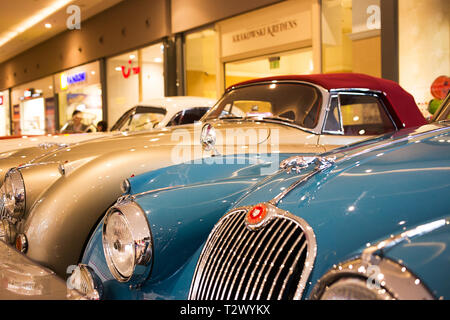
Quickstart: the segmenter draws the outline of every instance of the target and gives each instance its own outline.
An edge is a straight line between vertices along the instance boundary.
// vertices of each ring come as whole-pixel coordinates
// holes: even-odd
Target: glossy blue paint
[[[249,188],[279,168],[279,162],[293,155],[289,154],[245,155],[221,156],[169,167],[130,178],[131,192],[135,196],[135,200],[146,213],[152,232],[154,248],[153,268],[151,277],[143,287],[138,290],[129,288],[129,284],[120,284],[112,276],[106,264],[102,247],[101,234],[103,222],[97,227],[84,253],[83,262],[89,264],[100,277],[105,287],[105,299],[130,299],[163,297],[173,299],[186,294],[184,289],[180,291],[180,296],[169,291],[173,286],[170,282],[177,282],[178,272],[200,247],[219,218],[228,211]]]
[[[317,255],[304,297],[308,297],[313,286],[321,276],[333,266],[361,252],[368,243],[372,243],[424,223],[448,215],[450,183],[450,128],[437,124],[402,131],[353,146],[339,149],[334,153],[327,153],[337,157],[336,164],[294,189],[283,198],[277,206],[306,220],[315,232],[317,243]],[[181,195],[172,190],[172,197],[157,193],[160,202],[153,201],[150,196],[137,200],[142,207],[152,209],[147,214],[155,234],[155,267],[152,277],[138,290],[127,288],[126,284],[114,282],[104,262],[99,231],[95,234],[82,262],[88,263],[103,276],[106,298],[139,298],[186,299],[199,254],[209,231],[226,208],[219,203],[224,199],[233,202],[233,207],[252,205],[270,200],[313,169],[311,166],[299,175],[282,171],[254,185],[238,178],[230,180],[218,178],[214,183],[205,183],[185,189],[194,200],[176,208],[170,200]],[[237,183],[236,193],[246,194],[238,200],[238,194],[234,199],[225,198],[219,194],[228,183]],[[433,266],[423,266],[422,275],[432,271]],[[207,214],[199,215],[198,210],[207,210]],[[166,231],[169,227],[176,231],[172,233]],[[227,197],[232,194],[228,188]],[[176,225],[180,220],[181,226]]]
[[[366,243],[373,243],[422,223],[430,221],[448,214],[449,198],[443,195],[449,195],[450,189],[450,129],[435,127],[439,131],[420,135],[383,147],[383,142],[378,142],[379,148],[367,153],[342,162],[316,176],[303,186],[295,189],[280,202],[279,207],[305,219],[315,231],[318,249],[315,264],[305,296],[309,296],[311,288],[319,278],[335,264],[348,259],[362,250]],[[272,199],[282,188],[286,188],[296,179],[285,174],[279,174],[261,186],[254,186],[257,191],[250,193],[235,206],[250,205]],[[353,155],[361,150],[353,149],[348,152],[343,152],[336,154],[338,161],[341,157]],[[374,148],[374,144],[366,147]]]
[[[406,267],[411,272],[417,276],[421,281],[431,292],[437,299],[450,299],[450,280],[448,282],[450,266],[450,225],[448,224],[441,228],[425,234],[400,243],[392,248],[384,252],[384,256]],[[450,221],[449,215],[446,220]],[[433,209],[431,204],[430,209]]]

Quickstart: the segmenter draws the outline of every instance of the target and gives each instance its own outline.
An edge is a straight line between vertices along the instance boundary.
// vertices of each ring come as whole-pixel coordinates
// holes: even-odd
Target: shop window
[[[48,133],[55,133],[55,121],[56,107],[53,88],[53,81],[52,77],[47,77],[39,80],[35,81],[13,88],[11,92],[12,120],[12,133],[15,135],[42,135]]]
[[[187,34],[185,40],[185,48],[186,88],[186,93],[190,96],[198,96],[216,99],[218,95],[216,82],[217,78],[217,68],[218,58],[216,52],[216,31],[211,28]]]
[[[59,73],[54,76],[55,92],[57,93],[59,109],[59,127],[62,128],[68,124],[72,119],[73,112],[77,110],[82,112],[82,123],[86,126],[91,127],[95,127],[98,122],[103,120],[102,97],[102,92],[100,80],[100,66],[99,62],[94,62]]]
[[[114,123],[130,108],[139,104],[139,102],[155,98],[164,98],[164,47],[162,43],[157,44],[107,59],[107,76],[108,110],[108,123]]]
[[[2,92],[0,90],[0,136],[5,136],[10,135],[10,118],[9,97],[9,92],[10,91],[6,90]]]
[[[381,17],[380,0],[322,0],[322,73],[349,72],[361,73],[374,76],[381,77],[381,37],[380,33],[381,23]]]
[[[402,87],[413,95],[418,106],[425,117],[431,116],[441,104],[450,90],[450,1],[446,0],[398,0],[399,54],[399,82]]]
[[[313,64],[313,57],[312,48],[306,48],[297,50],[242,60],[231,62],[225,64],[225,87],[229,87],[236,83],[252,79],[279,75],[294,74],[310,74],[314,71]]]

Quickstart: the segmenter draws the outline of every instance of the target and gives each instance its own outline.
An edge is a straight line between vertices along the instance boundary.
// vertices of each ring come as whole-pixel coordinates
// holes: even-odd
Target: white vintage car
[[[98,132],[67,134],[63,134],[36,136],[23,136],[19,138],[8,138],[0,140],[0,159],[12,155],[16,150],[29,147],[40,146],[43,151],[56,147],[113,135],[123,132],[142,131],[169,126],[192,123],[199,120],[214,104],[216,100],[202,97],[198,97],[178,96],[180,97],[172,97],[158,98],[142,101],[122,115],[111,128],[109,132]]]

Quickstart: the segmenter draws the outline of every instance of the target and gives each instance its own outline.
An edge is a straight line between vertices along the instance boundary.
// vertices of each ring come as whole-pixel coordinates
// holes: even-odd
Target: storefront
[[[107,80],[108,121],[109,128],[126,111],[140,102],[150,99],[164,97],[164,46],[161,42],[150,46],[129,52],[107,59]]]
[[[97,61],[92,63],[86,64],[54,75],[53,80],[55,84],[55,96],[58,102],[59,128],[62,128],[72,117],[72,113],[76,110],[83,112],[83,124],[94,126],[103,119],[102,98],[102,89],[100,79],[100,63]]]
[[[285,74],[307,74],[320,72],[320,63],[315,63],[316,56],[320,56],[320,43],[313,41],[313,33],[318,27],[318,20],[314,15],[314,1],[306,0],[293,0],[284,2],[218,22],[214,26],[185,34],[186,52],[186,91],[188,95],[198,95],[216,98],[229,86],[238,82],[254,78]]]
[[[9,90],[4,90],[6,91],[0,91],[0,136],[6,136],[10,135],[10,115],[9,94]]]
[[[55,100],[53,92],[53,81],[52,77],[48,77],[35,81],[13,88],[11,92],[12,120],[12,131],[13,135],[40,135],[54,132],[55,124]]]
[[[431,115],[429,111],[434,112],[450,89],[450,0],[430,0],[426,1],[414,0],[399,0],[399,53],[400,57],[399,74],[399,84],[413,95],[421,111],[427,116]]]

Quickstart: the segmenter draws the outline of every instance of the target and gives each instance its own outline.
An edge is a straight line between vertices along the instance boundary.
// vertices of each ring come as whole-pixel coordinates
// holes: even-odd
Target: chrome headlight
[[[343,278],[325,288],[324,292],[320,298],[320,300],[393,300],[393,297],[384,289],[379,289],[372,287],[367,286],[367,282],[363,279],[355,278]]]
[[[67,285],[68,289],[74,289],[81,293],[85,298],[92,300],[100,300],[103,295],[103,288],[102,284],[100,280],[93,270],[88,266],[84,264],[80,264],[76,266],[71,275],[67,280]]]
[[[17,219],[21,218],[25,212],[25,187],[22,175],[19,170],[15,169],[11,169],[6,173],[2,187],[0,189],[0,215],[3,217],[9,217]]]
[[[381,258],[377,256],[370,261],[366,261],[358,258],[338,265],[324,275],[315,286],[311,294],[311,299],[326,300],[415,300],[423,300],[434,299],[434,297],[421,281],[415,276],[405,267],[391,260]]]
[[[151,269],[151,264],[153,253],[152,237],[150,228],[144,212],[137,203],[130,201],[125,201],[117,204],[108,210],[104,221],[102,241],[103,241],[103,248],[109,269],[114,277],[121,282],[126,282],[130,281],[134,284],[138,284],[142,282],[149,276]]]

